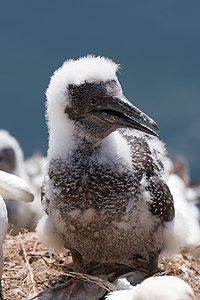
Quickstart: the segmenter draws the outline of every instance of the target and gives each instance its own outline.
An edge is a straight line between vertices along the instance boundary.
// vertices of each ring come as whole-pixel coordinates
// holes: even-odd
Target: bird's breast
[[[44,188],[45,196],[43,202],[47,212],[51,217],[58,230],[64,235],[66,247],[70,249],[75,249],[84,256],[96,261],[109,262],[116,262],[123,261],[124,257],[130,258],[131,253],[142,253],[145,255],[149,250],[158,251],[161,247],[162,241],[161,236],[161,232],[157,235],[158,227],[162,230],[161,223],[159,219],[151,215],[146,202],[141,199],[140,184],[142,175],[128,168],[117,165],[108,164],[104,165],[78,163],[74,165],[68,163],[60,160],[53,160],[49,167],[49,177]],[[156,240],[153,234],[156,232]]]
[[[61,205],[64,210],[68,212],[78,209],[81,210],[94,209],[101,211],[112,212],[112,214],[124,213],[129,205],[130,199],[137,201],[139,190],[139,186],[140,178],[136,176],[134,177],[131,169],[116,164],[112,165],[110,164],[102,165],[81,163],[74,165],[59,160],[55,160],[51,162],[49,169],[49,179],[47,183],[48,186],[46,190],[51,191],[49,197],[51,201],[55,201],[56,205]]]

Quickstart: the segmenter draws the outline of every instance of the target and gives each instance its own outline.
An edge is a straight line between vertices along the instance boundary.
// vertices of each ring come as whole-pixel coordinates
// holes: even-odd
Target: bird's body
[[[155,176],[155,180],[158,179],[158,175],[163,170],[150,156],[150,150],[148,144],[151,143],[151,139],[147,137],[142,137],[133,136],[131,141],[128,142],[125,135],[121,132],[116,131],[106,138],[102,143],[92,150],[84,149],[84,144],[79,145],[67,154],[64,159],[59,158],[50,160],[48,176],[49,174],[49,178],[44,188],[47,214],[52,216],[54,224],[59,224],[59,230],[63,234],[66,246],[70,249],[75,249],[84,256],[88,257],[92,260],[102,262],[121,262],[135,258],[148,258],[149,253],[155,254],[160,252],[163,246],[162,232],[163,230],[162,220],[151,213],[150,210],[151,202],[155,201],[145,197],[148,192],[148,182],[145,187],[145,181],[149,177]],[[156,165],[155,175],[152,174],[151,166]],[[134,150],[132,152],[129,142]],[[144,155],[140,155],[143,150]],[[152,159],[150,163],[148,159]],[[148,151],[144,148],[147,147]]]
[[[151,137],[145,133],[156,135],[155,131],[144,125],[145,123],[157,128],[155,122],[136,108],[124,97],[119,83],[116,76],[117,65],[105,58],[89,56],[76,61],[68,61],[54,74],[47,91],[47,110],[50,138],[49,136],[48,164],[47,173],[42,189],[42,202],[49,219],[46,224],[53,224],[63,246],[94,261],[107,263],[116,262],[130,262],[134,265],[136,261],[151,260],[156,260],[163,247],[164,242],[163,238],[164,222],[173,220],[174,214],[173,199],[164,181],[165,175],[164,165],[165,159],[165,151],[162,143],[155,137]],[[48,239],[44,233],[42,240]],[[124,129],[128,127],[137,130]],[[139,134],[137,129],[144,132]],[[38,231],[42,233],[40,226]]]

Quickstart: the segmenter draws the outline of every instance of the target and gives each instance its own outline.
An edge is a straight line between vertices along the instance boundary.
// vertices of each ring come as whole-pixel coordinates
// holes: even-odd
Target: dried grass
[[[5,261],[3,280],[3,288],[5,300],[15,300],[28,299],[32,298],[39,293],[43,291],[54,291],[58,289],[66,288],[71,283],[71,277],[78,277],[82,280],[92,283],[98,284],[106,290],[111,290],[115,288],[111,283],[105,281],[97,280],[93,277],[72,273],[72,260],[69,252],[67,257],[62,255],[58,255],[51,253],[42,245],[38,242],[35,233],[27,233],[25,232],[14,237],[7,235],[4,245]],[[174,275],[183,279],[191,285],[196,294],[200,299],[200,261],[189,254],[181,254],[183,255],[167,256],[160,259],[159,265],[162,271],[160,274]],[[95,275],[105,273],[109,274],[105,266],[87,264],[86,267],[94,271],[89,273]],[[115,272],[115,276],[120,275]]]

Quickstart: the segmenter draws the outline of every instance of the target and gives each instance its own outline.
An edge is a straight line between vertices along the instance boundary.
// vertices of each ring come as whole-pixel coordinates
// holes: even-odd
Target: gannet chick
[[[177,277],[173,276],[160,276],[156,277],[151,277],[145,280],[140,284],[133,286],[129,285],[127,290],[122,290],[113,292],[109,294],[106,298],[106,300],[150,300],[148,299],[157,300],[195,300],[196,298],[192,289],[188,284],[181,279]]]
[[[165,164],[166,156],[164,147],[157,137],[158,127],[154,121],[128,101],[124,96],[116,74],[119,66],[109,59],[102,57],[87,56],[76,60],[68,60],[53,75],[46,93],[47,97],[47,113],[49,132],[48,165],[42,191],[42,204],[47,215],[38,226],[39,238],[50,246],[52,238],[46,235],[53,229],[53,234],[58,236],[59,246],[52,245],[52,249],[65,247],[71,250],[73,261],[74,271],[80,271],[82,267],[82,255],[93,261],[103,263],[127,263],[133,267],[140,266],[146,261],[148,273],[154,273],[157,269],[157,258],[164,246],[163,234],[165,223],[173,221],[175,213],[172,196],[165,182]]]
[[[40,194],[30,180],[25,165],[23,152],[18,142],[8,131],[4,130],[0,130],[0,170],[2,170],[18,176],[22,178],[31,185],[31,189],[33,190],[35,198],[32,203],[26,203],[19,201],[14,201],[8,197],[5,201],[7,207],[9,224],[12,224],[12,231],[9,230],[11,234],[16,235],[21,229],[25,228],[31,231],[35,229],[38,220],[42,215],[40,202],[38,201]]]
[[[2,296],[1,293],[1,281],[3,270],[3,251],[2,246],[7,230],[8,222],[6,205],[5,204],[4,199],[9,198],[9,199],[20,200],[26,202],[32,202],[34,197],[27,183],[22,179],[14,175],[12,175],[3,171],[0,171],[0,300]]]

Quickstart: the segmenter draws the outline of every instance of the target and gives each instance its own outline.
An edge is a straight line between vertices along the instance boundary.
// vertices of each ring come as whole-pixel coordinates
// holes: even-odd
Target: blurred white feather
[[[189,166],[186,159],[182,156],[178,156],[174,164],[172,162],[171,166],[169,178],[167,182],[174,199],[176,214],[180,214],[180,221],[179,230],[181,234],[185,240],[185,246],[192,252],[196,247],[200,246],[200,211],[196,205],[196,200],[197,202],[199,196],[198,191],[198,187],[200,190],[200,183],[199,186],[197,181],[196,185],[191,185],[190,180],[190,173]],[[196,256],[200,256],[200,250],[194,253]]]
[[[125,286],[128,289],[113,292],[107,295],[106,300],[150,300],[148,299],[157,300],[195,300],[196,298],[192,289],[188,284],[181,279],[177,277],[173,276],[160,276],[156,277],[151,277],[145,280],[140,284],[136,286],[132,286],[127,282],[125,278],[124,281],[125,285],[121,285],[121,281],[117,283],[118,287],[121,288]]]

